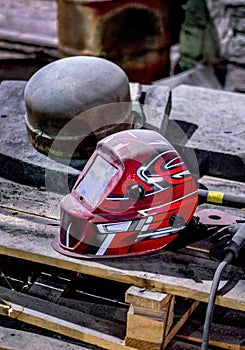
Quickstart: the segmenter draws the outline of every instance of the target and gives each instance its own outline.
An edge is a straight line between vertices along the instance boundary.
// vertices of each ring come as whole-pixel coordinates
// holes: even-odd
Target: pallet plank
[[[63,306],[59,304],[55,304],[48,301],[18,292],[7,289],[3,287],[0,287],[0,293],[1,297],[4,301],[0,302],[0,313],[11,318],[19,320],[38,327],[71,337],[71,338],[97,345],[107,349],[119,349],[123,348],[125,332],[125,325],[112,321],[111,321]]]
[[[14,217],[14,224],[9,225],[10,218],[1,214],[2,226],[4,219],[9,229],[1,227],[0,233],[1,235],[0,250],[0,254],[14,257],[77,272],[120,282],[145,288],[151,289],[169,294],[182,296],[196,300],[203,301],[207,301],[212,280],[201,280],[197,282],[190,278],[173,275],[166,275],[159,273],[165,269],[160,270],[158,264],[158,273],[149,272],[151,258],[155,258],[158,262],[171,257],[177,262],[177,257],[174,253],[163,251],[157,254],[152,254],[147,257],[124,259],[120,261],[116,261],[109,259],[100,262],[76,259],[64,256],[53,250],[51,243],[55,233],[58,234],[58,227],[54,226],[49,226],[39,223],[35,226],[33,222],[30,224],[27,219]],[[244,278],[242,278],[233,289],[223,296],[219,296],[215,299],[217,304],[240,310],[245,310],[245,287]],[[218,263],[195,258],[196,263],[199,263],[199,270],[201,265],[203,265],[203,275],[208,267],[214,270]],[[35,234],[35,227],[38,235],[32,235],[30,231],[31,227]],[[244,269],[241,269],[241,276],[245,276]],[[182,267],[183,261],[178,264]],[[24,236],[23,233],[29,233]],[[138,266],[139,270],[135,267]]]
[[[123,341],[115,337],[110,336],[103,333],[92,330],[85,327],[80,326],[71,322],[62,320],[56,317],[47,315],[46,313],[42,313],[28,308],[20,305],[11,303],[12,310],[10,314],[10,317],[45,329],[54,332],[88,343],[95,345],[98,345],[105,349],[116,350],[133,350],[133,348],[126,346]],[[0,313],[5,314],[2,310],[0,304]]]
[[[188,310],[184,313],[180,319],[174,326],[170,331],[164,341],[163,348],[164,350],[169,343],[174,337],[180,329],[186,322],[194,311],[198,306],[200,302],[195,300]]]
[[[13,211],[27,213],[59,220],[59,209],[60,202],[63,196],[57,193],[52,193],[46,192],[44,188],[40,188],[32,187],[25,185],[13,182],[0,177],[0,208],[12,209]]]

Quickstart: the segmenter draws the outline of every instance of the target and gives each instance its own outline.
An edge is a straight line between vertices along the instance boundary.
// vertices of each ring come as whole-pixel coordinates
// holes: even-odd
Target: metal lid
[[[131,127],[131,110],[129,80],[123,70],[115,64],[105,59],[87,56],[77,56],[58,60],[47,65],[34,74],[28,82],[25,89],[24,98],[27,112],[26,119],[26,125],[32,144],[40,151],[46,153],[51,152],[63,157],[70,157],[72,152],[74,157],[88,156],[85,149],[90,148],[94,149],[98,140],[111,133]],[[55,139],[55,148],[51,145]]]

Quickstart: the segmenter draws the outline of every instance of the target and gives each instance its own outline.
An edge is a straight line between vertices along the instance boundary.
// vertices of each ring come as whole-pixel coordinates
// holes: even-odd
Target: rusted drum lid
[[[25,120],[30,139],[34,147],[45,154],[51,153],[57,156],[77,158],[89,157],[100,139],[114,132],[127,129],[132,127],[130,94],[129,81],[124,71],[117,65],[105,59],[87,56],[77,56],[58,60],[47,65],[35,73],[27,83],[24,94],[24,99],[27,112]]]

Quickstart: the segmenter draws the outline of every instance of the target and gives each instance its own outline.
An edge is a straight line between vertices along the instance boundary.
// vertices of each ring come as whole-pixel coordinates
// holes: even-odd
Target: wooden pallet
[[[75,259],[63,256],[52,249],[51,242],[59,232],[58,212],[60,196],[56,194],[48,194],[40,190],[1,179],[0,223],[0,255],[7,257],[16,258],[26,261],[77,273],[95,278],[99,278],[104,281],[114,281],[128,286],[125,297],[125,302],[129,304],[129,309],[127,314],[126,331],[124,338],[93,329],[91,325],[75,323],[71,319],[66,320],[59,317],[59,307],[52,316],[34,308],[34,301],[28,305],[20,302],[21,296],[8,290],[0,290],[2,300],[0,307],[0,313],[33,325],[91,344],[107,349],[171,349],[171,342],[190,316],[203,302],[207,302],[213,275],[218,263],[209,259],[206,249],[195,248],[195,243],[191,243],[189,248],[182,247],[176,251],[163,250],[154,254],[124,259],[108,259],[97,261]],[[222,285],[235,273],[239,273],[241,279],[227,294],[218,296],[216,300],[216,306],[236,310],[244,315],[245,307],[245,268],[230,266],[222,279]],[[242,334],[240,329],[236,338],[228,342],[213,340],[222,348],[239,348],[241,341]],[[187,333],[179,334],[178,342],[189,341],[200,342],[200,333],[193,336]],[[176,318],[176,300],[187,306]],[[226,182],[224,186],[232,187],[234,183]],[[240,192],[243,184],[235,183]],[[210,178],[202,180],[210,185]]]

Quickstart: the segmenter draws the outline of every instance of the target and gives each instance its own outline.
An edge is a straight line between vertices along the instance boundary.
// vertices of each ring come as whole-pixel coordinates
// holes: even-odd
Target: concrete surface
[[[181,85],[173,89],[172,94],[172,108],[169,121],[169,127],[166,134],[170,141],[176,146],[183,145],[185,154],[188,156],[188,149],[194,150],[198,161],[200,174],[203,174],[222,177],[245,182],[245,95],[243,94],[191,86],[185,85]],[[188,139],[183,141],[176,131],[175,126],[171,129],[171,123],[174,119],[186,132]]]
[[[23,95],[26,81],[3,81],[0,86],[0,128],[1,132],[0,137],[0,172],[3,177],[23,183],[40,187],[45,186],[45,175],[50,174],[49,178],[53,179],[53,184],[56,190],[60,192],[66,191],[67,187],[67,174],[69,174],[72,184],[75,178],[80,174],[80,171],[63,164],[59,163],[54,160],[49,159],[44,155],[36,151],[32,146],[28,138],[24,118],[26,112],[24,104]],[[83,165],[81,161],[75,164],[78,168]]]
[[[86,347],[66,342],[64,340],[60,340],[46,336],[38,334],[10,328],[0,327],[0,349],[5,349],[18,350],[22,349],[27,350],[88,350],[92,347]]]
[[[202,64],[198,64],[193,68],[185,71],[175,75],[171,75],[170,77],[164,78],[157,81],[153,82],[154,85],[162,85],[167,86],[172,89],[178,86],[183,84],[185,85],[198,86],[202,87],[215,89],[222,90],[222,86],[215,75],[213,69],[206,65]]]

